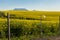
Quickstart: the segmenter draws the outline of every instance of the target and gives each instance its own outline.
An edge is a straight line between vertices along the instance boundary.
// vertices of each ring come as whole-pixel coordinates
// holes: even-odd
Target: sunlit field
[[[11,14],[10,15],[10,20],[11,34],[11,39],[16,40],[14,39],[18,40],[16,39],[23,40],[29,40],[35,38],[40,38],[41,36],[41,30],[40,32],[41,28],[42,25],[43,35],[45,37],[49,36],[47,37],[54,36],[55,36],[59,34],[58,30],[59,24],[60,19],[59,21],[60,12],[52,12],[48,11],[50,12],[46,11],[21,11],[13,10],[9,10],[7,11],[1,11],[0,16],[0,34],[1,32],[0,36],[1,34],[0,39],[3,40],[4,40],[4,38],[7,40],[7,32],[8,34],[7,30],[8,32],[7,19],[7,13]],[[2,16],[1,17],[1,15],[2,15]]]

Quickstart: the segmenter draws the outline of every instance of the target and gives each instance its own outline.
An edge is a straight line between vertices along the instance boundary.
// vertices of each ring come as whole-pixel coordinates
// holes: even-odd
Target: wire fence
[[[58,40],[60,36],[60,16],[48,16],[44,15],[38,16],[41,18],[30,18],[30,16],[26,18],[25,16],[24,18],[22,17],[18,18],[18,17],[11,16],[10,14],[7,14],[7,18],[1,18],[0,25],[1,23],[0,28],[0,39],[3,40]],[[36,16],[35,15],[35,17],[36,17]]]

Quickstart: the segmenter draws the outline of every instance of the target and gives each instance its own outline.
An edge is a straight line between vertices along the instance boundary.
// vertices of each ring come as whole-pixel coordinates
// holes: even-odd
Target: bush
[[[10,25],[11,27],[11,37],[18,37],[26,35],[26,36],[31,35],[35,35],[33,36],[37,35],[41,35],[41,30],[42,30],[43,36],[49,36],[54,35],[52,36],[57,35],[58,31],[58,25],[57,27],[58,23],[53,24],[51,23],[42,23],[42,29],[41,28],[40,23],[36,22],[31,23],[31,24],[27,22],[21,21],[11,21]],[[7,22],[5,21],[6,22],[2,22],[2,24],[0,26],[0,37],[8,37],[8,31]]]
[[[4,12],[1,12],[0,10],[0,17],[6,17]]]

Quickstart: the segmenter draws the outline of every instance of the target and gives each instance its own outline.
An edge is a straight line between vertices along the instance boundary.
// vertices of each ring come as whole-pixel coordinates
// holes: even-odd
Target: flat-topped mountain
[[[23,10],[27,11],[27,9],[25,8],[16,8],[13,10]]]

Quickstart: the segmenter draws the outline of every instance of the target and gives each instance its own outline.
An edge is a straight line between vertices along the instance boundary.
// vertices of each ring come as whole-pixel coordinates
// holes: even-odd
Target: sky
[[[16,8],[25,8],[31,10],[53,10],[60,11],[60,0],[0,0],[0,10],[10,10]]]

